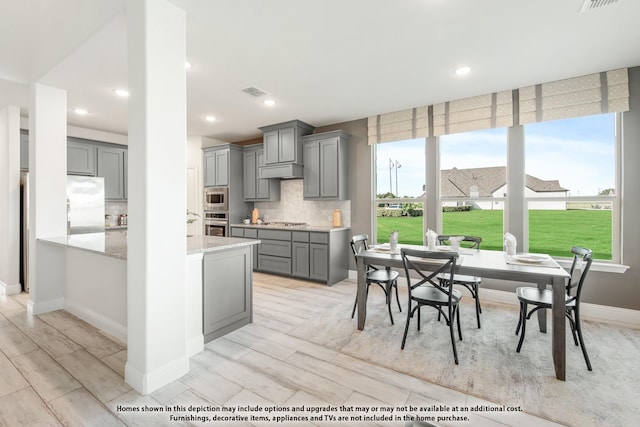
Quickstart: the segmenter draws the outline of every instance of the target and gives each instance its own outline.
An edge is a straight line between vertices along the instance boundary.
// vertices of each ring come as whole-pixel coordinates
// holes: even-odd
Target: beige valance
[[[370,145],[378,143],[428,137],[429,133],[428,106],[405,110],[368,117],[368,140]]]
[[[628,69],[624,68],[611,71],[587,75],[523,88],[519,89],[519,124],[523,124],[607,113],[629,111]]]
[[[433,108],[434,132],[435,136],[501,127],[508,127],[513,125],[513,99],[512,90],[484,95],[437,104]]]
[[[368,140],[370,145],[374,144],[494,128],[509,127],[513,125],[607,113],[629,111],[628,68],[615,70],[526,87],[515,90],[510,90],[426,106],[368,117]],[[514,113],[514,99],[515,97],[518,109]]]

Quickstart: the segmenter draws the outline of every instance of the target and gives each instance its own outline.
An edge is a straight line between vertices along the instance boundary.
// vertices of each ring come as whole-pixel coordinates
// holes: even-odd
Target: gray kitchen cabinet
[[[301,148],[301,140],[302,136],[313,132],[314,127],[308,124],[298,120],[295,120],[287,122],[259,128],[264,132],[263,140],[265,160],[265,165],[284,163],[292,163],[302,165],[303,163]]]
[[[309,261],[309,233],[301,231],[292,231],[292,275],[296,277],[309,278],[309,270],[310,266]]]
[[[220,148],[212,147],[210,148],[204,149],[204,186],[229,186],[229,164],[230,152],[229,148]]]
[[[348,175],[347,171],[348,157],[348,143],[349,135],[341,131],[333,131],[320,134],[308,135],[303,137],[304,170],[303,197],[307,200],[348,200]]]
[[[258,230],[254,229],[238,227],[230,227],[230,236],[233,237],[245,238],[258,239]],[[258,245],[252,245],[253,257],[253,269],[257,271],[258,251]]]
[[[204,341],[207,342],[224,335],[252,321],[252,259],[250,247],[240,247],[203,256],[203,327]]]
[[[125,149],[106,146],[97,146],[97,170],[96,176],[104,178],[105,195],[105,199],[110,200],[125,200],[125,161],[126,151]]]
[[[20,170],[29,170],[29,143],[28,134],[26,130],[21,130],[20,135]]]
[[[318,281],[331,285],[347,278],[350,251],[348,242],[350,237],[348,228],[334,229],[330,231],[283,230],[269,227],[263,228],[248,225],[231,227],[231,237],[255,238],[257,233],[257,238],[261,240],[261,244],[257,248],[257,262],[253,268],[258,271]]]
[[[244,176],[243,183],[243,196],[245,201],[280,201],[280,181],[275,179],[263,179],[258,177],[260,167],[264,165],[264,150],[263,145],[245,147],[243,155],[243,172]]]
[[[96,176],[96,149],[94,144],[78,141],[68,137],[67,146],[67,173],[71,175],[75,175]]]
[[[258,230],[258,238],[262,241],[258,247],[258,270],[263,271],[277,273],[287,275],[291,275],[291,232],[282,230],[264,229]]]

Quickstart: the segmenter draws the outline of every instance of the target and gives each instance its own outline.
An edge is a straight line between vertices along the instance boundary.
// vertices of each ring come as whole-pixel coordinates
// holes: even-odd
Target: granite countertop
[[[127,260],[127,231],[114,231],[113,232],[81,234],[37,239],[40,241],[61,246],[71,247],[123,260]],[[225,237],[195,235],[187,238],[187,248],[186,255],[202,253],[207,253],[257,244],[260,244],[259,240]]]
[[[258,224],[248,224],[241,223],[237,224],[230,224],[230,227],[265,229],[279,230],[300,231],[327,232],[341,231],[350,229],[350,227],[337,227],[317,225],[293,226],[289,226],[266,224],[256,225]]]

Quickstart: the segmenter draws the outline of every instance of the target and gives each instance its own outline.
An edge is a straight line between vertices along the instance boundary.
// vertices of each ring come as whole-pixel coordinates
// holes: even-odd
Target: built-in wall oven
[[[215,236],[224,237],[228,236],[228,212],[209,212],[205,211],[204,214],[203,225],[204,223],[204,235],[211,236]]]
[[[205,212],[207,211],[214,212],[228,212],[228,188],[224,187],[204,187],[204,203],[203,207]]]

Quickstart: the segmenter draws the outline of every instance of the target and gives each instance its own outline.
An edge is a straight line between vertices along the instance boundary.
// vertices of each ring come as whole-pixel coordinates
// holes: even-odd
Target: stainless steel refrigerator
[[[104,178],[98,177],[72,176],[70,174],[67,178],[67,192],[68,234],[84,234],[89,233],[104,232],[105,228],[105,207]]]

